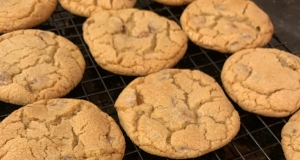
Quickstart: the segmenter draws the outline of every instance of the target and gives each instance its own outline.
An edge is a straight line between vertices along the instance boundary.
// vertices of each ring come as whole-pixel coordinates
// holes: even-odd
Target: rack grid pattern
[[[66,98],[74,98],[87,100],[97,105],[102,110],[114,118],[118,124],[118,119],[116,111],[114,107],[114,103],[119,94],[135,77],[116,75],[104,70],[95,63],[83,39],[82,32],[82,25],[86,18],[80,17],[73,15],[58,5],[55,11],[48,21],[36,27],[38,29],[47,30],[63,36],[70,40],[79,47],[84,56],[86,63],[86,69],[81,83],[66,96]],[[241,118],[241,128],[236,137],[227,145],[215,151],[194,159],[197,160],[240,160],[244,159],[246,160],[285,159],[283,153],[281,146],[281,129],[287,121],[289,117],[283,118],[269,118],[260,116],[243,111],[234,103],[233,103]],[[222,86],[220,78],[220,72],[224,63],[228,56],[217,52],[201,48],[189,42],[188,50],[183,58],[174,68],[191,69],[198,69],[215,78],[218,83]],[[180,15],[186,6],[176,7],[166,6],[158,3],[145,0],[138,0],[135,8],[150,10],[175,21],[179,24]],[[124,160],[149,160],[153,159],[160,160],[166,160],[166,158],[151,155],[143,151],[133,144],[123,131],[126,141],[126,148]],[[0,101],[0,121],[2,120],[12,112],[21,107],[19,106],[6,103]],[[287,46],[287,43],[283,43],[275,33],[266,48],[275,48],[287,51],[292,52]]]

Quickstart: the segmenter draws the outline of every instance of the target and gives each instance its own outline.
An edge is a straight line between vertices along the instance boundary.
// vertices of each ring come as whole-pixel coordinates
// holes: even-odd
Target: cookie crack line
[[[214,14],[203,12],[201,12],[201,15],[204,15],[205,17],[209,16],[213,16],[217,17],[215,19],[214,17],[215,23],[220,19],[223,18],[230,21],[231,22],[244,22],[253,29],[253,30],[258,31],[257,28],[257,26],[254,26],[251,22],[248,17],[244,17],[240,20],[237,19],[233,17],[227,16],[219,12],[218,13],[220,14]],[[246,11],[248,7],[249,3],[250,2],[247,2],[243,10],[242,14],[243,16]],[[212,26],[208,27],[208,28],[212,28],[210,27]],[[267,34],[270,32],[265,33]]]
[[[243,10],[242,14],[244,15],[248,7],[249,3],[246,3],[246,5]]]
[[[270,97],[274,94],[278,92],[287,90],[291,91],[295,91],[300,89],[300,88],[292,89],[283,89],[285,88],[274,90],[273,92],[269,93],[262,93],[258,91],[254,90],[253,89],[246,86],[242,83],[240,83],[236,82],[239,84],[245,88],[245,89],[249,89],[251,91],[256,93],[260,95],[263,95],[267,97],[266,99],[269,101],[269,97]],[[270,107],[270,111],[271,110],[276,111],[282,111],[291,113],[289,112],[291,111],[286,110],[274,109],[274,106],[270,103],[268,103]],[[238,104],[241,100],[239,100],[238,98],[237,100]],[[244,99],[244,100],[241,101],[248,101],[248,99]],[[255,100],[256,104],[257,104],[256,98]],[[264,108],[268,110],[269,110],[268,108]],[[252,110],[256,110],[255,108]],[[260,110],[262,110],[261,108]]]
[[[190,106],[187,102],[187,96],[185,96],[185,99],[181,99],[179,100],[183,100],[188,107],[189,109],[189,111],[197,112],[201,107],[201,106],[205,104],[205,103],[214,102],[214,99],[218,98],[222,98],[219,96],[215,96],[206,101],[200,103],[196,108],[191,110],[189,106]],[[171,134],[170,137],[176,130],[175,131],[171,129],[165,125],[169,122],[165,122],[162,118],[153,118],[152,114],[149,114],[151,115],[146,117],[157,120],[165,126],[166,128]],[[173,74],[172,77],[173,81],[171,83],[179,90],[180,90],[186,94],[189,94],[183,90],[179,84],[176,84],[176,82],[174,76],[177,74]],[[186,127],[193,124],[199,127],[199,124],[190,122],[185,122],[182,127],[181,130],[184,129],[188,128]],[[217,121],[214,117],[210,116],[204,116],[200,118],[208,117],[214,121],[215,123],[225,125],[225,122],[221,121]],[[210,88],[210,94],[212,91],[216,91],[216,89],[212,88],[211,90]],[[153,109],[158,108],[151,105]],[[197,83],[197,81],[193,79],[190,80],[192,80]],[[141,94],[136,91],[138,95],[142,95]],[[199,120],[198,114],[196,114],[196,116]],[[233,113],[232,111],[231,114],[229,117],[231,117]],[[172,106],[176,106],[177,102]]]

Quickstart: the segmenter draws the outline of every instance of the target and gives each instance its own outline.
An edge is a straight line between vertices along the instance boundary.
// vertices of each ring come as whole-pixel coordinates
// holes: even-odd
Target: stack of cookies
[[[121,126],[129,138],[139,147],[150,154],[177,159],[194,158],[218,149],[229,143],[238,133],[240,126],[240,117],[220,86],[213,78],[198,70],[172,69],[184,56],[188,47],[188,40],[203,48],[217,51],[221,54],[232,54],[226,61],[221,73],[222,84],[229,97],[246,111],[269,117],[286,117],[297,111],[300,106],[300,58],[280,50],[259,48],[266,45],[270,40],[274,31],[273,26],[268,16],[250,0],[155,0],[159,3],[176,6],[187,5],[180,18],[180,25],[174,21],[161,16],[153,12],[133,8],[137,0],[96,0],[92,1],[80,0],[59,0],[62,7],[73,14],[87,18],[83,25],[83,37],[96,63],[104,69],[115,74],[130,76],[139,76],[128,85],[120,94],[115,103]],[[65,38],[48,31],[29,29],[46,21],[51,15],[57,4],[56,0],[39,1],[35,0],[25,1],[10,0],[1,2],[0,11],[7,14],[0,21],[0,32],[4,34],[0,38],[0,101],[25,106],[15,111],[0,123],[0,159],[20,159],[24,157],[28,159],[122,159],[125,151],[125,140],[120,128],[113,119],[88,101],[59,98],[65,96],[81,81],[86,65],[82,54],[76,45]],[[289,155],[296,150],[290,144],[297,138],[299,128],[296,124],[299,112],[283,130],[283,147],[287,157],[296,158]]]

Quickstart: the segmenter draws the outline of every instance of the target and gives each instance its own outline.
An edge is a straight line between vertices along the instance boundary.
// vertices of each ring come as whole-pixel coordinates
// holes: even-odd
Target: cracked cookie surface
[[[68,93],[80,82],[84,72],[85,66],[85,61],[78,47],[68,40],[51,32],[39,30],[33,30],[20,30],[4,34],[0,38],[0,100],[10,103],[21,105],[28,104],[41,99],[57,98],[65,95]]]
[[[225,95],[221,88],[213,78],[197,70],[165,69],[147,76],[137,78],[130,83],[121,93],[117,99],[115,105],[121,125],[132,141],[143,150],[152,154],[177,159],[197,157],[222,147],[229,143],[237,133],[240,127],[240,120],[239,115]]]
[[[0,0],[0,33],[4,33],[20,29],[25,29],[33,27],[38,25],[46,21],[51,15],[54,11],[56,7],[57,3],[57,0]]]
[[[74,14],[85,17],[90,17],[93,13],[105,10],[116,10],[130,8],[134,7],[136,0],[59,0],[59,1],[63,8]]]
[[[125,9],[127,10],[111,11],[107,11],[95,14],[87,20],[83,25],[83,34],[85,42],[87,43],[92,54],[96,62],[103,68],[111,72],[122,75],[141,76],[155,72],[165,68],[171,68],[183,57],[187,48],[187,38],[185,34],[181,29],[177,23],[160,16],[153,12],[135,9]]]
[[[274,29],[272,24],[267,14],[262,11],[256,4],[249,0],[198,0],[191,3],[183,12],[180,19],[182,27],[190,39],[196,44],[204,48],[218,51],[224,53],[233,53],[243,49],[261,47],[267,44],[271,39]]]
[[[242,108],[246,111],[269,117],[284,117],[289,115],[296,111],[300,106],[300,58],[287,52],[275,49],[267,49],[259,48],[257,49],[247,49],[235,53],[226,60],[221,73],[221,77],[225,90],[232,99]]]
[[[0,123],[0,159],[3,160],[22,159],[33,160],[77,160],[81,159],[100,160],[121,160],[124,154],[125,148],[125,141],[122,133],[119,127],[116,123],[110,116],[103,112],[96,106],[88,101],[71,99],[53,99],[49,100],[42,100],[25,106],[15,111]]]
[[[193,1],[195,0],[155,0],[156,2],[161,3],[166,5],[175,6],[186,5],[192,2]]]
[[[282,136],[281,142],[283,151],[286,159],[289,160],[299,160],[300,158],[300,124],[300,111],[297,111],[289,120],[284,126],[281,132],[281,138]]]

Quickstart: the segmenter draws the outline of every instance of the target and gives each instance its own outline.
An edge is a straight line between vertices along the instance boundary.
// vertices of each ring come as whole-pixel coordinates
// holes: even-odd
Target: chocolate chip
[[[247,34],[242,33],[242,38],[246,40],[248,40],[252,38],[252,36]]]
[[[121,28],[120,32],[123,34],[126,34],[126,29],[124,25],[122,25]]]
[[[38,82],[38,80],[34,78],[32,78],[28,81],[30,84],[34,84]]]
[[[260,31],[260,27],[258,25],[256,28],[257,31]]]
[[[8,83],[11,78],[10,74],[8,72],[4,71],[5,72],[0,72],[0,84],[4,85],[8,84]]]
[[[152,26],[149,24],[148,27],[150,33],[155,33],[156,29]]]
[[[138,38],[148,37],[149,36],[149,32],[144,31],[142,32],[138,35]]]
[[[237,45],[240,43],[238,42],[232,42],[230,45],[232,46]]]

